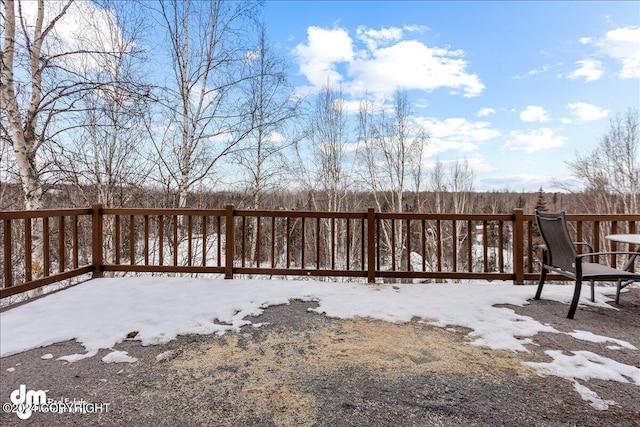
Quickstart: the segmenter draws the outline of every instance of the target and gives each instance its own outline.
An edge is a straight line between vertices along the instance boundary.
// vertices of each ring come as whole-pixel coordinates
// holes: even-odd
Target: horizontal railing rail
[[[247,210],[227,206],[223,209],[172,209],[106,208],[96,203],[91,209],[79,209],[1,212],[3,265],[2,298],[87,273],[99,278],[106,272],[218,274],[230,279],[237,275],[342,277],[365,279],[369,282],[396,280],[459,280],[463,279],[510,280],[517,284],[539,279],[539,239],[534,216],[515,208],[511,214],[446,214],[366,212],[334,212]],[[567,218],[575,241],[588,240],[596,250],[635,250],[604,239],[607,234],[637,233],[640,214],[569,214]],[[612,265],[621,265],[626,260],[614,255],[605,260]],[[550,274],[550,279],[564,279]]]

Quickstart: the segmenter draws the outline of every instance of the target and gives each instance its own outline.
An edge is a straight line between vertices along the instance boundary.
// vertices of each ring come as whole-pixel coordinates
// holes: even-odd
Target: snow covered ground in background
[[[393,322],[407,322],[416,317],[440,327],[456,325],[469,328],[470,345],[527,353],[526,345],[533,343],[538,332],[563,333],[532,318],[516,314],[512,309],[494,306],[502,304],[525,306],[535,293],[535,286],[514,286],[510,283],[369,285],[363,284],[281,280],[210,280],[187,278],[145,277],[127,278],[93,280],[0,313],[0,357],[64,341],[75,340],[86,348],[86,354],[71,354],[57,359],[71,362],[96,355],[100,349],[110,349],[133,332],[143,345],[160,344],[175,339],[178,335],[224,333],[251,323],[245,317],[259,314],[268,306],[286,304],[292,299],[318,302],[319,306],[313,310],[331,317],[346,319],[358,316]],[[550,349],[547,353],[554,361],[548,363],[526,363],[543,375],[554,375],[574,381],[575,390],[595,408],[606,409],[611,402],[599,399],[591,390],[576,381],[594,378],[631,383],[640,386],[640,369],[588,352],[576,352],[570,355]],[[578,339],[595,342],[611,342],[610,348],[637,349],[630,343],[581,331],[575,331],[568,334]],[[573,286],[545,285],[544,298],[569,304],[573,291]],[[615,288],[596,288],[596,304],[583,297],[580,303],[605,307]],[[123,351],[114,351],[101,359],[105,362],[136,362]]]

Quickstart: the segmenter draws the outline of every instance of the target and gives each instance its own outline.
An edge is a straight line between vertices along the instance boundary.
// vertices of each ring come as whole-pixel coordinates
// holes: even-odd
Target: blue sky
[[[468,159],[475,172],[477,190],[498,190],[557,191],[550,185],[553,178],[562,181],[570,178],[565,162],[575,159],[576,152],[590,152],[607,129],[611,116],[640,106],[640,2],[495,2],[267,1],[264,13],[269,39],[289,61],[292,83],[301,90],[316,90],[329,79],[341,83],[348,104],[362,99],[364,91],[381,100],[387,99],[396,88],[409,90],[416,119],[430,130],[431,142],[427,162]]]

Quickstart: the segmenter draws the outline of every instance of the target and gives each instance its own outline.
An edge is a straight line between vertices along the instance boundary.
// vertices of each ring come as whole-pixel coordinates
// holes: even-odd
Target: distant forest
[[[461,213],[494,214],[511,213],[514,208],[521,208],[527,213],[531,213],[535,210],[562,211],[569,213],[594,213],[592,200],[594,196],[584,192],[580,193],[546,192],[541,189],[537,192],[514,192],[504,191],[453,193],[449,192],[431,192],[409,193],[404,196],[405,204],[403,211],[408,212],[433,213]],[[320,191],[291,191],[284,190],[267,193],[262,198],[261,210],[300,210],[323,211],[329,210],[329,195]],[[230,204],[239,209],[253,209],[253,199],[250,194],[230,191],[200,191],[189,194],[187,208],[210,209],[221,209]],[[96,190],[90,187],[78,188],[69,184],[50,187],[45,194],[43,208],[50,209],[89,207],[85,200],[92,200],[92,193],[96,194],[94,200],[98,201]],[[156,208],[176,208],[179,195],[176,191],[162,191],[158,189],[139,188],[134,189],[128,188],[121,191],[132,195],[127,203],[117,203],[115,207]],[[0,210],[22,210],[22,192],[18,184],[0,183]],[[370,207],[376,207],[376,202],[373,194],[365,192],[350,192],[344,195],[343,212],[364,211]],[[454,206],[464,197],[464,209],[456,211]],[[389,206],[382,205],[381,211],[392,212]],[[618,213],[624,213],[620,202]]]

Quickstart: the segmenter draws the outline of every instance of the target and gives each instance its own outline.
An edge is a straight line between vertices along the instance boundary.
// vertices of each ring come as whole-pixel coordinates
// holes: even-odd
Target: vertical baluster
[[[163,265],[164,263],[164,216],[159,214],[158,221],[158,265]]]
[[[406,267],[406,271],[410,271],[412,270],[411,263],[411,223],[410,219],[406,219],[406,254],[407,260]]]
[[[32,279],[32,223],[31,218],[26,218],[24,222],[25,224],[25,228],[24,232],[25,238],[25,275],[25,282],[30,282]]]
[[[438,272],[442,272],[442,229],[441,221],[439,218],[436,222],[436,233],[437,255],[437,270]]]
[[[246,262],[246,217],[242,215],[241,226],[241,266],[245,268]]]
[[[457,226],[455,218],[452,222],[452,256],[453,268],[453,272],[457,272],[457,267],[458,263],[457,256],[457,245],[458,241],[457,234]]]
[[[346,233],[345,238],[345,242],[346,264],[346,269],[349,270],[350,268],[350,244],[351,240],[350,225],[351,221],[348,217],[345,220],[345,231]]]
[[[79,268],[79,245],[78,236],[79,232],[78,221],[78,216],[74,215],[72,218],[72,264],[74,269]]]
[[[134,215],[130,215],[129,222],[129,243],[130,259],[130,263],[131,265],[135,265],[135,219]]]
[[[178,252],[179,248],[178,237],[178,217],[177,215],[173,215],[173,266],[178,266]]]
[[[66,269],[66,265],[65,254],[66,250],[65,243],[65,217],[60,215],[58,222],[58,262],[59,264],[58,269],[60,273],[64,272]]]
[[[485,220],[484,219],[482,224],[483,230],[483,269],[484,273],[489,271],[488,264],[488,234],[487,221]]]
[[[364,271],[366,267],[365,260],[365,218],[361,218],[361,240],[360,238],[361,245],[361,269]]]
[[[114,224],[115,229],[114,234],[115,234],[114,239],[115,237],[115,265],[119,265],[121,261],[120,255],[121,245],[121,224],[120,215],[115,215],[115,226]]]
[[[422,267],[422,271],[425,272],[426,270],[426,224],[425,219],[421,219],[421,245]]]
[[[303,216],[301,219],[301,268],[305,269],[305,219]]]
[[[499,268],[499,272],[504,273],[504,222],[499,220],[498,237],[498,256]]]
[[[11,287],[13,284],[13,271],[12,248],[13,241],[12,236],[12,221],[9,219],[5,219],[3,223],[4,225],[4,287],[7,288]]]
[[[256,217],[257,229],[257,233],[255,245],[256,249],[256,255],[255,253],[256,260],[256,264],[257,268],[260,268],[261,260],[261,217]]]
[[[192,215],[187,215],[187,240],[188,238],[187,245],[187,265],[192,267],[193,251],[193,219]]]
[[[396,242],[395,237],[395,219],[391,219],[391,254],[392,264],[391,269],[392,271],[396,271],[395,257]]]
[[[335,222],[335,218],[331,218],[331,222],[330,220],[331,226],[331,231],[330,229],[331,235],[331,251],[330,249],[331,255],[331,259],[330,263],[331,267],[331,270],[335,270]]]
[[[149,241],[149,216],[145,214],[143,218],[144,222],[144,263],[145,265],[149,265],[149,254],[150,250]]]
[[[49,217],[42,217],[43,227],[43,243],[42,241],[43,247],[43,276],[47,278],[50,274],[50,242]]]
[[[471,220],[467,220],[467,255],[468,267],[468,271],[470,272],[474,271],[473,270],[472,247],[473,246],[472,237],[472,229],[473,225]]]
[[[276,237],[275,232],[275,226],[276,222],[275,220],[275,216],[272,216],[271,219],[271,268],[275,268],[276,264],[275,257],[275,241]]]
[[[217,216],[217,221],[217,266],[220,267],[222,266],[222,262],[221,260],[222,256],[222,252],[221,247],[222,249],[221,234],[221,216]]]
[[[201,219],[202,223],[202,266],[206,266],[207,264],[207,216],[203,215]]]
[[[285,227],[286,227],[285,233],[286,239],[286,268],[289,269],[291,264],[290,263],[291,259],[290,258],[290,240],[291,234],[290,221],[290,217],[286,217]]]
[[[316,269],[320,269],[320,231],[320,219],[318,216],[316,219]]]

